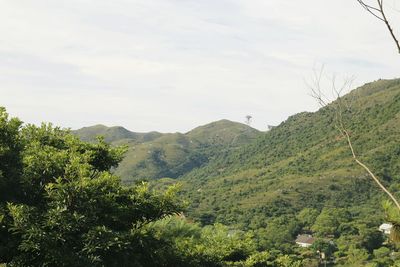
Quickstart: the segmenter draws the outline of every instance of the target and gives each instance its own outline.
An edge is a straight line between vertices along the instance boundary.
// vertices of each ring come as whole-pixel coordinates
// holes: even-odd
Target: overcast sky
[[[316,106],[304,83],[314,67],[324,63],[328,72],[356,76],[355,86],[381,78],[399,77],[400,57],[383,25],[370,16],[357,5],[356,0],[286,0],[67,0],[0,0],[0,106],[5,106],[10,113],[26,122],[36,123],[47,121],[65,127],[77,128],[94,124],[121,125],[133,131],[185,132],[196,126],[223,118],[243,122],[247,114],[253,115],[253,127],[264,130],[270,125],[275,125],[297,112],[315,110]]]

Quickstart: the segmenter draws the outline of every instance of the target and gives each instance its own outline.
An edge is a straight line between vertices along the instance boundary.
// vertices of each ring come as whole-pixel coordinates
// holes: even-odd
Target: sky
[[[39,0],[0,0],[0,106],[6,107],[8,112],[28,123],[50,122],[60,126],[75,129],[96,124],[111,126],[119,125],[136,132],[158,131],[163,132],[186,132],[197,126],[222,119],[244,122],[246,115],[252,115],[252,126],[265,131],[268,125],[277,125],[289,116],[302,111],[315,111],[318,107],[305,83],[311,76],[314,69],[324,64],[327,76],[335,74],[339,77],[355,76],[354,87],[382,78],[399,78],[400,58],[384,26],[363,10],[355,0],[306,0],[300,1],[260,0]],[[394,27],[400,23],[395,3],[388,1]]]

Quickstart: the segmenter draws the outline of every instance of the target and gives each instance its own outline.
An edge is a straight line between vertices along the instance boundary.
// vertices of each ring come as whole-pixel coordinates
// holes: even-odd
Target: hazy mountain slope
[[[206,222],[219,221],[227,223],[237,223],[246,227],[257,225],[262,218],[297,211],[305,207],[340,206],[359,205],[373,199],[376,194],[381,195],[364,171],[352,162],[351,155],[346,143],[334,127],[334,115],[327,107],[314,113],[305,112],[292,116],[280,125],[259,137],[256,141],[235,151],[221,155],[210,163],[185,175],[181,180],[184,182],[185,194],[190,200],[192,204],[189,210],[190,215]],[[366,85],[351,92],[345,99],[354,100],[352,112],[345,113],[345,120],[351,133],[355,149],[362,159],[366,162],[384,179],[384,183],[391,182],[393,190],[398,191],[400,183],[400,80],[382,80]]]
[[[79,136],[81,140],[90,142],[95,141],[97,136],[103,136],[107,142],[113,143],[114,142],[119,142],[122,140],[128,139],[131,141],[144,142],[153,140],[161,136],[162,134],[157,132],[141,133],[132,132],[124,128],[119,126],[109,127],[102,125],[94,125],[96,126],[85,127],[72,132]]]
[[[231,151],[242,145],[252,142],[260,133],[259,131],[243,124],[226,120],[221,120],[197,128],[185,134],[179,133],[173,133],[163,134],[155,132],[145,133],[139,133],[131,132],[121,127],[108,127],[100,125],[83,128],[73,132],[83,140],[88,141],[94,141],[96,137],[100,135],[104,136],[106,141],[116,145],[128,145],[128,151],[124,159],[115,171],[125,182],[129,183],[139,179],[158,179],[163,177],[176,178],[206,163],[215,155],[224,151]]]
[[[197,127],[186,134],[186,136],[202,144],[211,145],[234,145],[247,144],[257,135],[258,131],[248,126],[241,123],[234,122],[227,120],[220,120],[206,125]]]

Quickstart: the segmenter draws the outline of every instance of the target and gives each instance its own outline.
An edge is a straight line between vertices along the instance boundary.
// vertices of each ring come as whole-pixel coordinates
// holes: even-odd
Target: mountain
[[[189,206],[182,217],[208,226],[203,228],[221,227],[220,223],[227,225],[228,233],[246,233],[254,239],[258,251],[268,251],[268,255],[283,253],[305,261],[302,266],[317,266],[320,259],[315,250],[327,252],[329,266],[371,266],[365,264],[372,263],[381,266],[393,266],[393,262],[400,258],[398,250],[377,228],[387,219],[381,201],[389,199],[378,187],[365,170],[354,162],[347,141],[336,128],[337,116],[336,109],[340,104],[342,121],[348,131],[358,158],[370,168],[396,197],[400,200],[400,79],[375,81],[362,86],[315,112],[303,112],[290,117],[279,125],[271,128],[268,132],[259,132],[245,125],[224,120],[198,127],[187,133],[160,134],[148,140],[142,137],[146,134],[136,134],[119,127],[91,127],[78,131],[82,138],[93,141],[100,132],[115,145],[126,144],[129,148],[126,158],[115,171],[127,183],[148,178],[153,189],[180,182],[182,186],[180,199],[188,200]],[[312,234],[316,241],[311,248],[299,248],[295,242],[297,236]],[[178,233],[184,229],[179,226]]]
[[[355,214],[366,207],[371,216],[383,219],[380,206],[383,195],[364,170],[354,163],[346,142],[334,126],[335,114],[331,108],[339,102],[334,102],[316,112],[303,112],[292,116],[267,132],[260,132],[243,124],[222,120],[198,127],[187,133],[133,133],[121,127],[92,126],[74,132],[84,140],[94,141],[96,135],[104,135],[106,139],[116,145],[125,144],[129,148],[125,158],[115,171],[128,184],[140,179],[157,180],[157,186],[179,182],[183,184],[182,196],[191,202],[186,215],[205,224],[216,222],[247,228],[256,229],[265,224],[266,218],[276,218],[288,215],[292,216],[305,208],[313,208],[320,210],[325,207],[333,207],[354,209]],[[381,178],[383,183],[399,196],[400,180],[400,79],[374,81],[354,90],[342,98],[343,103],[350,105],[352,109],[345,109],[343,115],[346,126],[350,132],[356,152],[365,163]],[[160,179],[165,177],[174,179]]]
[[[289,214],[295,214],[306,207],[320,209],[324,207],[357,207],[358,213],[361,206],[376,207],[376,216],[383,195],[364,170],[354,163],[346,141],[334,127],[335,115],[332,107],[339,102],[335,102],[313,113],[304,112],[292,116],[278,126],[267,132],[261,134],[252,142],[228,153],[221,152],[210,162],[178,178],[184,184],[184,195],[191,204],[188,211],[189,216],[205,223],[221,222],[227,224],[235,224],[245,228],[258,228],[268,218]],[[351,105],[351,109],[344,109],[343,120],[351,135],[354,147],[360,158],[381,178],[383,182],[400,197],[400,79],[394,80],[380,80],[358,88],[342,98],[343,103]]]
[[[227,146],[231,145],[235,146],[239,146],[242,144],[246,144],[259,134],[259,131],[255,130],[255,129],[241,123],[229,121],[230,120],[220,120],[209,124],[198,127],[185,134],[186,136],[204,145],[216,145],[218,146],[223,145]]]
[[[105,141],[111,143],[132,140],[139,142],[144,142],[153,140],[161,136],[162,134],[157,132],[141,133],[132,132],[124,128],[119,126],[109,127],[102,125],[93,125],[95,126],[85,127],[72,132],[75,134],[83,141],[91,142],[95,141],[97,136],[103,136],[105,139]]]
[[[150,180],[164,178],[178,178],[186,173],[207,163],[218,153],[232,151],[245,144],[252,142],[262,132],[243,124],[226,120],[221,120],[209,124],[198,127],[184,134],[180,133],[160,133],[156,132],[142,133],[132,132],[122,127],[107,127],[103,125],[97,125],[80,129],[72,132],[83,140],[92,142],[95,141],[97,136],[104,136],[105,140],[114,145],[128,145],[128,150],[124,159],[116,169],[115,173],[120,176],[125,183],[131,183],[137,180],[146,179]]]

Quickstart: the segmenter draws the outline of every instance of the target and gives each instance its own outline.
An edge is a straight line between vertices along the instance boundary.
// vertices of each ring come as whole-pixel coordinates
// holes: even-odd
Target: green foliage
[[[266,267],[273,266],[274,264],[275,257],[268,252],[264,251],[265,252],[261,252],[255,253],[248,258],[245,263],[245,266],[252,267]]]
[[[318,239],[312,244],[311,248],[316,252],[323,253],[325,254],[325,257],[331,257],[333,254],[337,249],[333,241],[331,240]]]
[[[19,180],[22,163],[21,155],[20,154],[23,146],[19,132],[22,122],[15,118],[9,118],[4,108],[0,107],[0,202],[11,201],[18,197],[15,191],[18,192],[20,187]]]
[[[360,231],[359,232],[362,247],[368,250],[368,252],[372,252],[373,250],[378,248],[382,246],[382,245],[385,240],[383,234],[377,229],[364,229]]]
[[[305,208],[321,211],[325,207],[350,208],[354,206],[363,205],[376,208],[378,217],[383,221],[381,208],[378,204],[384,196],[364,170],[354,163],[346,143],[334,127],[334,115],[329,108],[324,108],[314,113],[300,113],[292,116],[275,128],[261,135],[253,142],[228,153],[217,154],[209,163],[186,174],[178,179],[183,183],[183,194],[190,199],[189,215],[199,220],[203,214],[212,213],[216,222],[236,225],[245,229],[263,227],[266,218],[298,213]],[[361,159],[377,172],[385,185],[391,184],[395,192],[400,188],[400,179],[398,175],[400,168],[399,156],[400,128],[400,87],[397,79],[369,84],[356,90],[344,99],[355,99],[352,112],[345,114],[345,119],[352,136],[354,146]],[[324,234],[333,234],[342,223],[341,221]]]
[[[386,218],[386,220],[392,224],[393,226],[391,230],[390,236],[391,240],[395,241],[396,242],[400,242],[400,211],[391,201],[387,200],[382,203],[385,212]]]
[[[390,202],[384,203],[384,211],[379,204],[384,196],[361,168],[354,165],[345,142],[333,127],[334,118],[328,107],[313,113],[304,112],[293,116],[269,132],[261,133],[240,124],[223,121],[200,127],[186,134],[132,133],[120,127],[95,126],[74,132],[88,143],[83,142],[65,130],[46,124],[39,126],[23,125],[18,119],[9,118],[4,109],[0,109],[0,260],[11,266],[233,266],[317,266],[319,259],[314,251],[319,250],[332,257],[327,260],[327,265],[352,266],[389,266],[398,264],[398,248],[390,243],[377,231],[379,224],[385,221],[393,224],[392,240],[399,240],[400,213]],[[399,197],[400,181],[399,143],[400,131],[400,92],[399,79],[369,84],[351,93],[343,99],[360,96],[351,113],[347,111],[343,114],[358,155],[378,174],[382,181]],[[294,244],[295,236],[305,232],[320,237],[311,248],[300,248]],[[184,198],[189,198],[191,203],[185,215],[203,226],[170,216],[182,212]],[[178,196],[174,180],[182,183],[183,190]],[[121,185],[118,175],[124,176],[125,186]],[[151,185],[138,181],[152,179]],[[95,139],[99,133],[105,138]]]
[[[258,252],[252,255],[248,258],[244,264],[244,267],[299,267],[304,266],[303,261],[294,256],[284,255],[277,256],[265,251],[263,252]]]
[[[155,132],[145,133],[137,133],[131,132],[121,127],[108,127],[101,125],[83,128],[73,132],[76,135],[83,140],[94,142],[97,136],[104,136],[105,140],[115,145],[119,145],[123,144],[128,147],[128,151],[125,157],[115,171],[125,183],[129,184],[134,183],[134,181],[146,179],[152,180],[166,177],[173,178],[179,177],[189,172],[194,169],[204,165],[218,153],[232,151],[241,145],[249,143],[260,134],[257,130],[240,123],[233,122],[226,120],[220,121],[201,126],[185,134],[178,133],[170,134],[163,134]]]
[[[385,247],[380,247],[379,249],[375,249],[373,252],[374,257],[377,258],[382,258],[390,255],[391,251],[389,248]]]
[[[347,261],[348,266],[352,266],[357,267],[355,266],[360,266],[364,265],[367,260],[368,260],[369,256],[368,252],[364,249],[359,249],[352,246],[351,246],[348,253],[347,259],[346,263]]]
[[[37,127],[31,124],[21,128],[21,123],[15,119],[8,119],[6,113],[2,109],[0,132],[4,142],[0,144],[3,160],[9,160],[7,164],[0,165],[2,184],[1,190],[8,189],[11,185],[19,184],[0,203],[0,233],[2,237],[0,241],[0,262],[5,262],[13,266],[152,266],[165,264],[165,259],[156,255],[168,250],[168,245],[159,240],[146,229],[146,225],[167,216],[180,212],[182,208],[181,202],[176,199],[176,187],[171,187],[163,193],[152,192],[144,182],[131,187],[124,187],[116,176],[110,173],[110,169],[117,166],[126,148],[120,147],[111,147],[100,138],[97,143],[88,144],[80,141],[68,132],[48,124]]]
[[[311,227],[315,222],[317,218],[320,213],[318,210],[310,208],[305,208],[299,212],[297,216],[297,218],[300,222],[302,224],[303,228],[310,229]]]
[[[156,222],[149,225],[149,228],[157,232],[160,239],[164,240],[168,240],[174,244],[175,250],[179,252],[179,255],[174,255],[175,259],[180,258],[179,262],[183,262],[187,264],[182,266],[233,266],[252,267],[271,266],[275,267],[294,266],[292,267],[302,266],[299,257],[292,255],[284,255],[278,252],[257,251],[257,247],[254,241],[252,234],[241,231],[218,224],[212,225],[202,228],[198,224],[189,223],[181,218],[171,217]],[[174,266],[180,266],[177,260]]]
[[[285,267],[300,267],[303,265],[302,261],[295,258],[291,257],[287,255],[285,255],[277,258],[276,262],[278,263],[278,266]]]
[[[339,234],[338,229],[341,223],[350,221],[350,216],[346,210],[342,209],[328,208],[324,208],[316,219],[314,224],[311,229],[319,236],[334,236]]]
[[[250,234],[235,230],[219,224],[203,228],[191,226],[190,231],[188,231],[186,225],[186,230],[182,231],[177,235],[179,238],[175,240],[178,250],[186,253],[186,257],[197,260],[191,266],[207,266],[211,264],[217,266],[224,262],[227,264],[230,262],[239,262],[244,260],[255,251],[255,244]],[[183,225],[170,225],[169,229],[173,226],[177,227],[178,226],[181,231]],[[159,230],[165,232],[172,231],[164,228]],[[186,234],[189,232],[190,235]]]
[[[255,245],[250,234],[235,230],[231,230],[225,226],[219,224],[215,224],[217,225],[205,227],[202,232],[201,240],[201,244],[198,246],[198,250],[202,253],[211,257],[218,257],[219,260],[224,261],[238,261],[245,260],[255,249]]]
[[[287,216],[283,216],[268,220],[266,227],[257,229],[255,231],[256,238],[258,245],[259,249],[269,250],[273,250],[273,249],[282,251],[284,253],[292,253],[292,245],[293,241],[301,229],[301,224],[293,217]]]
[[[151,141],[161,136],[163,134],[156,132],[142,133],[138,133],[132,132],[122,127],[117,126],[115,127],[107,127],[103,125],[94,125],[94,126],[82,128],[72,132],[76,135],[83,141],[88,142],[96,142],[97,137],[100,136],[104,137],[105,141],[108,143],[120,143],[122,140],[127,141],[144,142]]]
[[[266,261],[263,253],[257,252],[257,247],[253,234],[218,224],[202,228],[171,215],[181,214],[184,203],[176,197],[178,186],[174,185],[168,187],[164,192],[152,191],[147,183],[140,182],[128,187],[122,185],[120,179],[109,170],[117,167],[127,148],[110,146],[101,137],[96,142],[86,143],[71,135],[68,131],[46,124],[40,126],[28,125],[21,127],[21,123],[15,119],[9,119],[3,109],[3,120],[0,130],[1,136],[9,138],[0,144],[3,160],[9,160],[6,164],[0,165],[2,190],[9,187],[13,188],[13,192],[0,202],[0,261],[10,266],[175,266],[259,266],[266,263],[276,266],[297,266],[297,259],[280,254],[275,254]],[[154,150],[150,158],[159,165],[165,156],[162,150]]]

